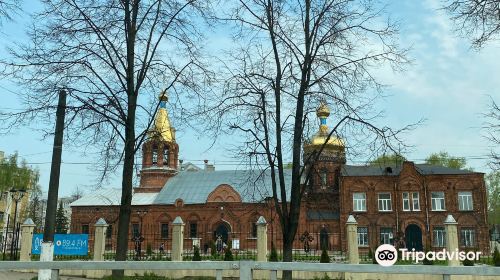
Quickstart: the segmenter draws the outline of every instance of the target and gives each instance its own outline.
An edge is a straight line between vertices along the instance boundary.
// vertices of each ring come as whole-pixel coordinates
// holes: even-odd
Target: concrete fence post
[[[359,254],[358,250],[357,231],[357,222],[354,217],[353,215],[349,215],[349,216],[346,223],[347,227],[347,246],[349,262],[351,264],[359,264]]]
[[[264,217],[262,216],[261,215],[256,223],[257,227],[257,261],[264,262],[268,261],[267,260],[267,255],[268,251],[267,244],[267,223]]]
[[[453,216],[449,214],[444,222],[446,234],[446,250],[449,252],[456,252],[454,251],[458,249],[458,240],[457,223]],[[454,259],[452,260],[448,260],[448,266],[458,266],[460,265],[460,261],[458,259]]]
[[[104,261],[105,245],[106,233],[108,226],[107,222],[101,217],[95,224],[95,230],[93,258],[94,261]],[[105,270],[88,270],[87,273],[87,278],[102,278],[105,274]]]
[[[183,250],[184,228],[184,223],[180,216],[177,216],[174,220],[172,224],[173,225],[172,234],[172,248],[171,255],[172,261],[182,261]]]
[[[32,244],[33,236],[35,225],[32,219],[28,217],[21,226],[21,238],[20,261],[31,261],[31,256]]]

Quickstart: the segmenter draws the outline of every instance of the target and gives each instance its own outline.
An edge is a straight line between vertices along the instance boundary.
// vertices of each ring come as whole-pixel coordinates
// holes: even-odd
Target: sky
[[[400,21],[400,45],[412,47],[409,56],[413,61],[403,72],[393,73],[390,69],[382,68],[375,73],[380,81],[388,86],[384,92],[388,96],[377,106],[385,111],[385,116],[378,122],[397,128],[424,118],[425,123],[404,136],[405,142],[413,146],[405,155],[410,161],[421,162],[431,153],[446,151],[454,156],[466,158],[468,165],[478,171],[488,173],[488,155],[492,145],[484,137],[484,132],[481,128],[485,120],[482,115],[487,109],[491,98],[500,103],[500,65],[499,60],[500,42],[491,42],[479,51],[471,49],[469,40],[458,37],[453,31],[453,24],[440,6],[440,0],[413,1],[409,0],[390,1],[388,8],[392,18]],[[16,151],[32,166],[38,168],[41,174],[40,183],[44,191],[48,190],[52,144],[53,139],[43,139],[41,133],[37,131],[41,125],[35,122],[31,126],[20,128],[8,135],[0,135],[0,150],[10,155]],[[212,147],[212,140],[187,129],[177,132],[177,141],[180,147],[179,158],[201,165],[204,158],[215,164],[217,170],[238,168],[225,148],[225,141],[219,141]],[[79,147],[65,147],[63,151],[63,160],[60,185],[60,196],[71,195],[77,187],[84,192],[92,191],[91,184],[99,175],[91,169],[92,156],[83,156]],[[15,22],[5,24],[0,35],[0,56],[7,57],[6,47],[12,43],[25,40],[24,29],[30,18],[27,14],[38,7],[31,1],[25,1],[26,12],[16,17]],[[0,80],[0,110],[13,109],[20,109],[21,105],[16,95],[23,88],[6,80]],[[114,176],[104,185],[110,187],[121,187],[119,176]],[[214,42],[231,39],[220,38],[220,34],[206,36]],[[365,159],[350,159],[348,163],[361,164]],[[176,121],[172,119],[174,126]]]

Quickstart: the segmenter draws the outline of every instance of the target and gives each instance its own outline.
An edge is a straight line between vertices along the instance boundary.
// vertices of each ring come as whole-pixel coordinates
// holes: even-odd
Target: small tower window
[[[168,165],[169,159],[169,147],[167,146],[165,146],[163,152],[163,163],[164,165]]]
[[[157,151],[158,149],[156,145],[153,146],[152,157],[152,162],[155,166],[158,162],[158,153]]]
[[[321,182],[322,186],[326,186],[327,184],[327,172],[326,170],[322,170],[320,175],[321,177]]]

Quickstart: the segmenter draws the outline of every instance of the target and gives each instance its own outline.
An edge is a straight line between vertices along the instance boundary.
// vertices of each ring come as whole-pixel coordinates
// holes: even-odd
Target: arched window
[[[164,146],[163,155],[163,163],[164,165],[168,165],[169,161],[169,148],[168,146]]]
[[[158,162],[158,147],[155,145],[153,145],[152,150],[153,148],[152,155],[152,161],[153,165],[156,165]]]
[[[326,186],[327,184],[327,170],[325,169],[323,169],[320,174],[321,178],[321,184],[322,186]]]

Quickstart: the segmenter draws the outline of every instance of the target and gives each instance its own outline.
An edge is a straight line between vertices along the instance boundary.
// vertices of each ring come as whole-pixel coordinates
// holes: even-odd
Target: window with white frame
[[[393,232],[392,228],[388,227],[384,228],[381,228],[380,231],[380,244],[392,244],[393,236]]]
[[[391,194],[389,193],[379,193],[378,196],[378,207],[379,211],[391,211],[392,209],[391,198]]]
[[[366,211],[366,194],[364,193],[353,193],[353,211]]]
[[[444,192],[432,192],[431,195],[431,202],[432,210],[435,211],[441,211],[445,210],[445,201]]]
[[[474,228],[462,228],[460,232],[461,246],[466,247],[474,247],[475,245],[475,232]]]
[[[445,247],[446,243],[445,242],[445,231],[444,227],[434,227],[433,232],[433,245],[436,247]]]
[[[459,210],[462,211],[472,211],[473,209],[473,203],[472,192],[459,192],[458,194]]]
[[[413,192],[412,195],[412,199],[413,211],[420,211],[419,193],[420,192]]]
[[[358,246],[368,246],[368,228],[366,227],[358,227],[357,230],[357,232]]]
[[[403,205],[403,211],[408,211],[412,210],[410,208],[410,200],[409,193],[407,192],[403,192],[402,195],[403,202],[402,207]]]

